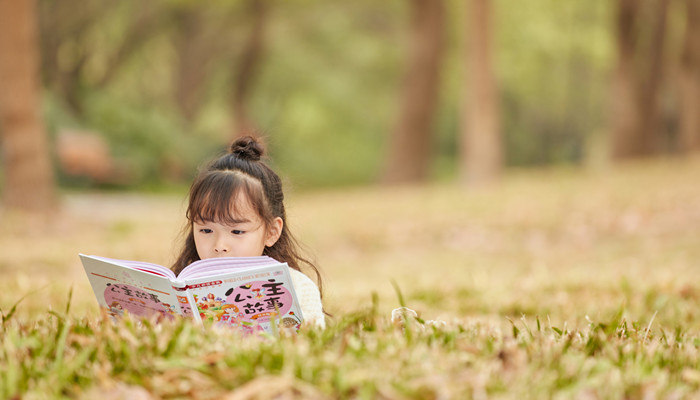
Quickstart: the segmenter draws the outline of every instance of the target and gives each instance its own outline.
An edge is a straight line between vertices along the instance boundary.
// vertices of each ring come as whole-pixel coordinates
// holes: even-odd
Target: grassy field
[[[324,273],[325,307],[334,315],[325,331],[306,330],[297,336],[275,340],[236,337],[233,333],[195,327],[183,322],[153,326],[151,322],[111,324],[102,319],[77,257],[79,252],[169,264],[173,259],[183,221],[184,196],[101,193],[66,193],[62,207],[50,221],[0,211],[0,308],[2,312],[2,349],[0,353],[0,398],[89,398],[130,399],[213,398],[241,399],[268,398],[696,398],[700,397],[700,158],[681,160],[658,160],[619,166],[606,170],[557,169],[509,172],[500,186],[467,190],[450,184],[381,188],[361,188],[302,193],[288,191],[288,213],[292,230],[305,243]],[[390,322],[390,312],[402,302],[420,314],[400,327]],[[439,320],[443,324],[423,324],[424,320]]]

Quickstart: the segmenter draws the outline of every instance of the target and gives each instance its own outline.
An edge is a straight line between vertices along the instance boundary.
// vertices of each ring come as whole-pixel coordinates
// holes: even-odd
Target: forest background
[[[700,393],[700,268],[700,187],[696,184],[700,163],[700,2],[693,0],[529,0],[249,1],[133,0],[0,0],[0,274],[0,311],[3,344],[0,354],[0,397],[93,398],[115,389],[122,398],[161,397],[242,398],[274,381],[290,394],[310,398],[403,398],[566,397],[592,398],[691,397]],[[325,306],[334,314],[325,333],[309,331],[293,340],[222,347],[218,339],[181,323],[146,331],[136,324],[101,324],[94,298],[76,254],[80,252],[169,264],[176,254],[187,186],[198,166],[224,149],[238,135],[253,131],[264,135],[272,164],[284,176],[291,226],[325,273]],[[422,317],[447,322],[441,329],[397,329],[389,320],[390,310],[403,303],[418,310]]]
[[[534,0],[526,2],[491,1],[333,2],[218,1],[205,6],[193,1],[113,2],[95,0],[79,2],[39,1],[34,16],[39,25],[30,52],[38,53],[43,124],[49,137],[49,153],[61,186],[142,188],[187,182],[198,164],[242,132],[258,131],[268,139],[273,162],[300,188],[398,181],[452,180],[477,169],[558,164],[600,164],[609,159],[687,152],[697,148],[698,50],[694,1],[570,1]],[[4,131],[4,175],[8,180],[18,163],[11,156],[13,119],[8,117]],[[5,93],[12,103],[23,102],[15,89]],[[17,56],[3,62],[17,62]]]

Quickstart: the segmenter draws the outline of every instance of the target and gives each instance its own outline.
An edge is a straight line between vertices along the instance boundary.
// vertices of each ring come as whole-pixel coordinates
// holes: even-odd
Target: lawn
[[[50,220],[2,212],[0,230],[0,307],[3,317],[0,363],[0,398],[230,398],[611,398],[700,397],[700,307],[700,158],[646,161],[590,171],[565,167],[541,170],[509,170],[500,185],[469,190],[450,183],[394,187],[370,187],[298,192],[289,184],[287,206],[290,227],[316,260],[324,275],[324,305],[333,316],[326,331],[304,330],[300,335],[276,340],[245,337],[207,327],[203,329],[184,322],[160,324],[127,320],[115,325],[103,320],[77,256],[78,252],[167,264],[173,262],[182,225],[185,193],[164,195],[125,193],[65,193],[61,207]],[[397,324],[390,322],[391,310],[403,304],[417,311],[420,317]]]

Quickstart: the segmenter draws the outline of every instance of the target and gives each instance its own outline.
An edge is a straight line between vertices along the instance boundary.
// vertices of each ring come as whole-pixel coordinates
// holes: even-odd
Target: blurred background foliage
[[[45,120],[53,145],[61,186],[160,187],[187,182],[199,163],[221,150],[242,130],[254,130],[265,135],[274,164],[299,187],[367,184],[379,181],[387,154],[388,140],[398,115],[400,88],[406,65],[412,2],[404,1],[220,0],[204,3],[192,0],[113,1],[105,0],[38,0],[42,84]],[[491,1],[494,71],[498,85],[499,118],[506,166],[577,164],[604,158],[609,151],[610,88],[616,60],[615,31],[616,8],[624,0],[529,0],[525,2]],[[445,51],[440,67],[440,88],[431,137],[434,147],[430,179],[453,179],[458,173],[460,122],[466,72],[464,54],[468,4],[460,0],[445,1]],[[106,143],[107,171],[100,176],[67,169],[61,151],[90,136]],[[667,59],[679,58],[685,20],[683,1],[673,1],[668,10]],[[88,146],[76,153],[90,152]]]
[[[40,0],[44,83],[46,90],[47,123],[53,136],[66,129],[86,130],[107,139],[113,157],[123,163],[128,179],[113,177],[114,183],[140,186],[153,183],[186,181],[199,163],[232,139],[231,88],[252,23],[245,1],[207,2],[161,0],[148,2],[90,0],[85,2]],[[299,186],[363,184],[375,181],[382,164],[387,135],[394,119],[407,39],[408,3],[396,0],[380,2],[362,0],[350,3],[338,1],[268,1],[266,6],[264,42],[258,77],[249,99],[249,112],[268,141],[275,164]],[[611,2],[532,0],[525,2],[496,1],[495,56],[504,110],[502,119],[508,165],[524,165],[580,162],[585,155],[587,141],[605,126],[607,76],[612,66]],[[443,68],[439,111],[436,118],[437,161],[434,170],[435,177],[454,176],[460,95],[463,85],[464,3],[452,0],[448,6],[447,47]],[[189,61],[201,69],[189,93],[178,94],[183,55],[196,58]],[[185,54],[178,41],[188,26],[200,36],[191,40],[207,47]],[[89,179],[63,176],[63,184],[89,183]],[[185,113],[178,103],[178,96],[185,96],[193,111]],[[183,23],[184,17],[194,13],[201,25]]]

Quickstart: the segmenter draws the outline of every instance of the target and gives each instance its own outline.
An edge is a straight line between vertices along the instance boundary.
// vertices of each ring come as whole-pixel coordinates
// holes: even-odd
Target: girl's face
[[[225,222],[203,221],[193,221],[193,230],[195,246],[200,259],[205,259],[219,257],[241,257],[262,256],[265,247],[274,245],[281,233],[283,222],[279,217],[274,220],[270,227],[266,227],[263,221],[244,196],[239,196],[232,211],[236,221],[231,224]]]

